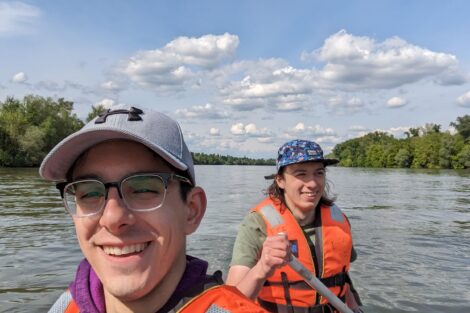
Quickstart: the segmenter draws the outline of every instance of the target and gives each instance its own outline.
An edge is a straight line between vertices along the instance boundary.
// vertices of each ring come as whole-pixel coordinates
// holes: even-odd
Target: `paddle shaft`
[[[292,255],[292,258],[289,264],[300,276],[302,276],[305,281],[319,293],[327,299],[336,309],[342,313],[355,313],[351,309],[326,287],[317,277],[313,276],[311,272],[302,264],[298,261],[296,257]]]

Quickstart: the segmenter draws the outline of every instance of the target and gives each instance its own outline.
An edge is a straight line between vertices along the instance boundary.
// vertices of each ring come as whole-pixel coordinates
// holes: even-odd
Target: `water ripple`
[[[364,303],[364,310],[371,313],[442,312],[470,312],[470,183],[470,171],[434,171],[391,169],[353,169],[333,167],[327,171],[328,179],[332,182],[333,192],[338,195],[337,203],[348,216],[352,226],[355,247],[359,258],[351,265],[351,275]],[[43,181],[37,176],[37,169],[0,169],[0,312],[45,312],[73,278],[75,269],[82,256],[76,241],[72,221],[64,210],[54,185]],[[188,253],[209,260],[210,272],[221,268],[226,275],[238,226],[247,212],[263,198],[263,191],[269,183],[262,177],[275,171],[273,167],[227,166],[196,166],[198,183],[206,189],[208,200],[206,215],[198,231],[188,238]]]

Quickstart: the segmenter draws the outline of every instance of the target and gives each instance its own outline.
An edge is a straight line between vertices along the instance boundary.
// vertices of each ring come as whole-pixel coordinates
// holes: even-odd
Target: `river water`
[[[338,204],[348,216],[352,225],[354,242],[359,257],[352,265],[351,274],[364,303],[364,311],[369,313],[434,312],[470,312],[470,172],[391,169],[366,169],[331,167],[327,175]],[[45,312],[73,278],[75,268],[82,256],[75,239],[72,221],[63,209],[57,192],[52,184],[41,180],[37,174],[37,169],[0,169],[0,312]],[[210,261],[210,271],[221,269],[226,273],[237,228],[248,209],[262,199],[267,183],[262,177],[274,171],[273,167],[253,166],[196,166],[198,184],[204,187],[208,195],[208,207],[202,226],[188,239],[189,253]]]

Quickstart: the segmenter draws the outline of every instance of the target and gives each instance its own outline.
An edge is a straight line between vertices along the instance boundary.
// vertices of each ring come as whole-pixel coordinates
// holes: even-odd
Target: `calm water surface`
[[[397,169],[365,169],[331,168],[327,174],[334,192],[338,197],[337,203],[349,217],[353,228],[354,243],[359,255],[351,270],[355,284],[363,299],[365,311],[370,313],[413,312],[470,312],[470,172],[444,171],[417,171]],[[63,209],[55,187],[39,178],[36,169],[0,169],[0,312],[45,312],[73,278],[76,266],[82,256],[75,239],[73,224]],[[189,238],[189,253],[210,261],[210,271],[221,269],[226,273],[237,228],[248,209],[262,199],[267,184],[262,177],[273,172],[273,167],[196,166],[198,184],[206,189],[209,201],[206,215],[200,229]]]

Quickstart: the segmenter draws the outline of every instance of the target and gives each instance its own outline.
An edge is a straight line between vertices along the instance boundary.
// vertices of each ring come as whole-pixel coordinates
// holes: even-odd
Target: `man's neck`
[[[299,222],[300,226],[305,226],[313,223],[315,219],[315,210],[313,210],[309,212],[304,212],[297,210],[293,212],[293,213],[298,222]]]
[[[182,254],[169,271],[163,278],[156,287],[145,296],[133,301],[123,301],[115,297],[104,289],[106,308],[106,313],[125,313],[129,312],[150,313],[154,313],[164,306],[174,292],[184,273],[186,265],[186,258],[185,254]]]
[[[293,205],[289,206],[289,203],[287,203],[289,208],[296,219],[300,225],[301,226],[303,226],[308,225],[313,223],[315,219],[315,212],[316,212],[315,208],[309,211],[305,212],[298,209],[294,206]]]

